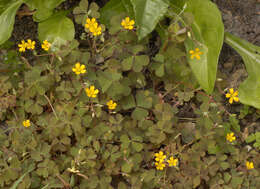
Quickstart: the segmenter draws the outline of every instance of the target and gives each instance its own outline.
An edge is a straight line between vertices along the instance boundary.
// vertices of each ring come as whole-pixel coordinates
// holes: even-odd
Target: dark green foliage
[[[4,62],[3,68],[10,71],[1,73],[0,80],[0,121],[0,187],[4,189],[35,189],[58,188],[89,189],[124,189],[195,188],[222,188],[226,189],[249,188],[256,189],[260,187],[259,161],[260,137],[257,119],[260,115],[255,109],[240,105],[233,109],[224,100],[223,89],[215,90],[209,95],[202,91],[194,76],[187,60],[184,42],[187,38],[186,26],[181,25],[178,18],[172,18],[169,26],[163,23],[165,40],[151,41],[147,32],[138,37],[138,32],[125,30],[120,24],[127,11],[136,14],[136,6],[132,11],[131,2],[137,5],[141,2],[124,0],[119,5],[111,10],[105,7],[101,10],[109,17],[100,16],[102,21],[110,21],[109,30],[96,38],[85,32],[81,37],[82,47],[76,39],[70,41],[66,38],[56,40],[58,33],[62,36],[73,35],[69,32],[64,34],[61,30],[49,30],[55,37],[50,51],[46,53],[34,52],[33,58],[29,60],[14,51],[1,49],[0,61]],[[86,17],[95,17],[99,23],[99,7],[94,3],[89,4],[87,0],[83,0],[74,9],[75,21],[84,27]],[[154,154],[162,150],[166,156],[177,158],[179,162],[176,167],[169,167],[167,162],[164,171],[157,170],[155,166]],[[72,69],[78,61],[87,68],[85,74],[76,75]],[[89,98],[84,89],[92,85],[99,90],[96,98]],[[226,135],[233,132],[237,139],[232,143],[226,140]],[[118,104],[114,110],[109,110],[107,104],[110,99]],[[253,162],[255,169],[247,170],[246,161]],[[31,123],[30,127],[23,127],[23,121],[29,119]],[[173,2],[164,1],[163,9]],[[49,22],[53,24],[53,18],[49,18],[41,26]],[[65,23],[69,20],[62,14],[62,19]],[[107,6],[112,6],[114,1],[110,1]],[[148,29],[153,30],[155,22]],[[144,24],[139,17],[138,23]],[[249,121],[250,116],[255,119]]]

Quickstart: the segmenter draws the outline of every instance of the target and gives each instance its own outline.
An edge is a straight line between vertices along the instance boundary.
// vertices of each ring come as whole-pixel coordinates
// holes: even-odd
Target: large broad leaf
[[[169,4],[168,0],[131,0],[134,10],[137,28],[137,31],[139,40],[143,38],[153,31],[155,27],[159,21],[164,15],[167,12]]]
[[[248,42],[230,34],[226,32],[225,35],[225,42],[235,49],[242,57],[246,67],[248,74],[248,78],[240,85],[239,90],[239,97],[240,101],[244,104],[250,105],[260,109],[260,47],[254,45]]]
[[[123,13],[127,13],[128,15],[128,16],[132,17],[134,16],[132,4],[131,4],[130,0],[110,0],[104,7],[100,9],[101,16],[100,19],[101,23],[105,24],[108,28],[110,25],[110,21],[112,18],[113,17],[119,15]]]
[[[123,5],[123,1],[119,0],[110,0],[104,7],[100,9],[101,16],[100,19],[101,23],[102,23],[108,26],[110,23],[110,19],[114,16],[118,15],[124,12],[126,12],[126,10],[124,6]]]
[[[65,1],[66,0],[26,0],[26,4],[29,6],[31,7],[29,8],[38,9],[43,8],[52,9],[56,8],[58,5]]]
[[[180,14],[178,13],[182,12],[184,6],[186,2],[187,1],[189,0],[170,0],[171,9],[172,7],[173,9],[175,12],[175,13]]]
[[[23,0],[19,0],[9,4],[9,5],[2,13],[0,16],[0,45],[2,44],[10,38],[13,29],[15,18],[16,12],[21,5],[24,1]]]
[[[53,9],[54,9],[64,1],[66,0],[27,0],[26,4],[32,9],[36,9],[36,11],[33,15],[34,21],[40,22],[49,18],[53,13]]]
[[[54,42],[58,44],[61,44],[67,41],[70,41],[74,39],[75,31],[74,25],[72,21],[64,15],[66,14],[62,12],[58,14],[53,16],[47,20],[43,22],[39,23],[38,28],[38,32],[40,41],[47,40],[51,42]]]
[[[5,9],[5,8],[9,6],[9,3],[13,3],[15,1],[13,0],[10,2],[10,0],[1,0],[0,3],[0,15]]]
[[[191,0],[187,2],[187,9],[184,11],[192,13],[194,17],[194,21],[192,25],[192,39],[188,38],[185,42],[185,46],[187,51],[188,59],[190,66],[198,81],[201,86],[207,93],[211,93],[213,91],[215,82],[217,69],[218,59],[223,42],[224,36],[224,28],[220,12],[215,4],[208,0],[201,0],[197,1]],[[203,53],[200,60],[195,59],[191,60],[189,52],[190,50],[194,50],[195,48],[199,48]]]

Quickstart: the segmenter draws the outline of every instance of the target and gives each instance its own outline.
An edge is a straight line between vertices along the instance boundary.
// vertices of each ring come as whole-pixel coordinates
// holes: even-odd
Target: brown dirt
[[[260,22],[260,0],[213,0],[218,6],[222,14],[222,18],[225,26],[225,31],[230,32],[230,33],[248,41],[256,45],[260,45],[260,28],[258,23]],[[237,87],[238,83],[244,79],[247,75],[241,56],[234,50],[231,47],[224,43],[220,56],[219,61],[219,70],[227,75],[229,75],[229,79],[228,83],[233,87]],[[237,77],[238,74],[241,77]]]
[[[260,1],[258,0],[214,0],[214,1],[218,6],[222,13],[223,20],[225,27],[225,31],[229,32],[242,38],[247,40],[252,43],[258,45],[260,44],[260,28],[259,24],[260,20]]]

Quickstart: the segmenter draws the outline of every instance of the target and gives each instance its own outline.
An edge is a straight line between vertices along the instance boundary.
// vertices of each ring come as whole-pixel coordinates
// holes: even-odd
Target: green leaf
[[[155,71],[155,73],[158,77],[162,77],[163,76],[165,71],[164,68],[164,56],[161,54],[157,54],[153,59],[155,62],[154,61],[151,65],[151,69]]]
[[[144,66],[148,65],[149,63],[149,57],[146,55],[139,55],[141,56],[136,56],[134,57],[133,70],[136,72],[141,72]]]
[[[224,170],[228,169],[230,166],[228,162],[221,162],[220,165],[220,167]]]
[[[225,183],[228,183],[232,177],[229,173],[225,172],[224,175],[224,179]]]
[[[165,72],[164,71],[164,64],[163,63],[153,62],[151,66],[152,70],[156,71],[155,72],[155,75],[159,77],[163,77]]]
[[[118,72],[114,72],[111,70],[105,70],[104,72],[100,71],[97,72],[98,76],[98,81],[102,89],[103,94],[105,92],[106,92],[113,83],[113,82],[117,81],[121,78],[121,74],[117,73]],[[113,92],[117,92],[119,91],[115,91]],[[119,85],[118,87],[120,87]]]
[[[79,7],[84,10],[87,11],[88,7],[88,0],[81,0],[79,4]]]
[[[131,141],[130,140],[128,136],[127,135],[122,135],[120,138],[121,143],[122,141],[122,148],[126,149],[126,147],[127,149]]]
[[[236,115],[235,114],[231,114],[229,117],[229,120],[232,127],[236,132],[240,132],[240,127],[239,122],[236,118]]]
[[[136,96],[137,106],[145,108],[151,108],[152,106],[152,101],[153,101],[152,97],[148,96],[149,94],[149,92],[147,91],[138,91]]]
[[[196,78],[201,86],[207,93],[211,93],[213,91],[215,83],[217,69],[218,59],[223,42],[224,36],[224,28],[220,12],[215,4],[210,1],[206,0],[202,0],[198,1],[190,0],[187,4],[186,12],[192,13],[194,17],[194,21],[192,25],[192,33],[194,34],[193,39],[187,38],[185,41],[185,45],[187,53],[187,58],[190,66]],[[199,48],[202,53],[200,61],[195,58],[191,60],[190,56],[189,51],[194,49]]]
[[[29,173],[34,170],[34,166],[30,166],[29,170],[25,173],[16,181],[14,183],[10,189],[16,189],[18,186],[21,181],[22,183],[23,178]]]
[[[195,188],[199,186],[201,182],[201,177],[202,176],[198,175],[196,176],[192,179],[193,181],[193,188]]]
[[[127,162],[123,162],[125,163],[123,164],[121,170],[122,168],[122,172],[129,173],[131,172],[133,165],[133,164]]]
[[[133,148],[136,152],[140,152],[143,148],[143,144],[139,142],[132,142],[132,146]]]
[[[127,12],[129,17],[132,18],[134,17],[134,12],[133,7],[131,1],[132,0],[122,0],[123,4],[124,8],[125,6],[126,12]]]
[[[142,173],[142,178],[145,180],[143,181],[147,183],[150,182],[153,178],[154,180],[155,174],[155,170],[153,169],[148,170],[150,171],[146,170]]]
[[[239,188],[239,184],[240,186],[243,182],[243,178],[241,177],[233,176],[231,181],[231,185],[235,188]]]
[[[125,97],[122,99],[120,104],[122,104],[122,108],[125,110],[127,110],[135,107],[136,106],[134,97],[132,96],[134,95],[130,95],[126,97]]]
[[[26,4],[32,9],[36,9],[36,11],[33,15],[33,17],[34,21],[39,22],[43,21],[47,19],[53,14],[53,10],[65,0],[50,0],[52,1],[46,0],[27,0]]]
[[[1,0],[0,3],[0,14],[5,10],[8,5],[9,7],[10,0]],[[11,2],[12,4],[12,1]]]
[[[33,67],[33,69],[31,71],[25,72],[25,77],[24,79],[26,84],[32,84],[38,81],[40,77],[41,71],[38,67]]]
[[[111,25],[110,24],[110,22],[111,18],[124,12],[126,12],[126,10],[124,6],[122,1],[120,0],[110,0],[104,7],[100,9],[101,16],[99,21],[107,26]]]
[[[29,8],[35,9],[39,9],[43,8],[48,9],[53,9],[55,8],[60,4],[66,0],[50,0],[52,1],[46,0],[26,0],[26,4],[29,6],[31,7]]]
[[[143,1],[137,0],[131,0],[131,2],[133,6],[137,28],[138,38],[140,40],[146,36],[153,31],[159,21],[164,15],[167,12],[169,4],[168,0],[141,0]]]
[[[49,41],[58,45],[58,46],[65,43],[66,41],[70,41],[74,39],[75,31],[73,22],[68,18],[66,17],[64,12],[61,12],[53,16],[47,20],[43,22],[39,23],[38,28],[38,32],[40,41],[48,40]]]
[[[132,118],[137,120],[141,120],[146,118],[148,115],[148,111],[144,109],[137,107],[132,113]]]
[[[34,15],[33,13],[33,20],[36,22],[40,22],[45,20],[49,18],[53,14],[53,10],[51,9],[40,9],[36,11]]]
[[[171,7],[174,11],[174,12],[178,14],[182,11],[185,4],[188,0],[170,0],[170,3]]]
[[[254,45],[248,42],[237,37],[226,32],[225,35],[225,42],[228,44],[238,52],[242,57],[246,67],[246,69],[248,73],[248,78],[240,85],[239,90],[239,98],[242,103],[245,104],[252,106],[256,108],[260,109],[260,80],[259,76],[260,72],[260,47]]]
[[[247,142],[245,143],[250,143],[256,140],[256,138],[255,134],[252,134],[248,136],[245,141]]]
[[[19,0],[14,2],[7,7],[6,7],[4,11],[0,16],[0,45],[2,44],[10,38],[13,29],[15,18],[16,12],[24,1],[23,0]]]
[[[127,189],[127,185],[122,182],[119,182],[118,187],[116,188],[121,189]]]
[[[132,68],[133,60],[133,56],[131,56],[127,58],[122,61],[122,67],[123,71],[127,71],[131,69]]]

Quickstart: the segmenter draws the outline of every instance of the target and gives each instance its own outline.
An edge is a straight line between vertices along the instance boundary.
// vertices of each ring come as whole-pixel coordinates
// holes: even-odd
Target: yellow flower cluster
[[[134,20],[130,20],[129,16],[128,18],[127,16],[126,18],[122,20],[121,25],[122,26],[126,29],[131,30],[135,27],[132,26],[136,23],[135,22]]]
[[[156,160],[155,165],[157,170],[163,170],[165,168],[166,164],[165,165],[166,155],[161,151],[158,152],[160,153],[156,153],[154,154],[155,158],[155,162]],[[170,157],[169,161],[168,159],[167,162],[169,167],[176,167],[178,163],[178,159],[177,158],[175,159],[174,157]]]
[[[28,39],[26,43],[23,39],[19,45],[18,43],[19,51],[20,52],[25,52],[27,48],[29,50],[34,50],[35,48],[35,46],[36,42],[31,40],[32,39]],[[48,51],[51,45],[47,40],[44,40],[42,46],[42,48],[46,51]]]
[[[30,125],[30,120],[27,120],[23,121],[23,126],[26,127],[30,127],[31,123]]]
[[[189,52],[191,55],[191,57],[189,58],[194,59],[194,57],[198,60],[200,60],[201,57],[199,56],[203,54],[203,52],[201,52],[199,48],[195,48],[195,50],[190,50]]]
[[[233,132],[229,133],[226,135],[226,140],[230,142],[232,142],[236,140],[236,137],[235,137]]]
[[[33,41],[30,39],[28,39],[26,43],[23,39],[19,45],[18,43],[19,51],[20,52],[25,52],[26,49],[30,50],[34,50],[35,46],[35,41]]]
[[[246,166],[248,170],[250,170],[254,168],[254,166],[253,162],[246,161]]]
[[[91,18],[87,18],[86,21],[85,28],[89,30],[93,35],[94,36],[102,35],[101,34],[101,30],[102,30],[100,26],[98,24],[95,18],[89,19]]]
[[[239,100],[238,96],[237,98],[238,94],[238,91],[234,91],[233,87],[232,89],[231,87],[229,90],[229,93],[226,94],[226,98],[229,98],[229,103],[231,104],[234,102],[232,101],[238,102]]]
[[[85,65],[81,65],[78,61],[75,65],[76,66],[72,68],[72,71],[77,75],[86,73],[86,70]]]

